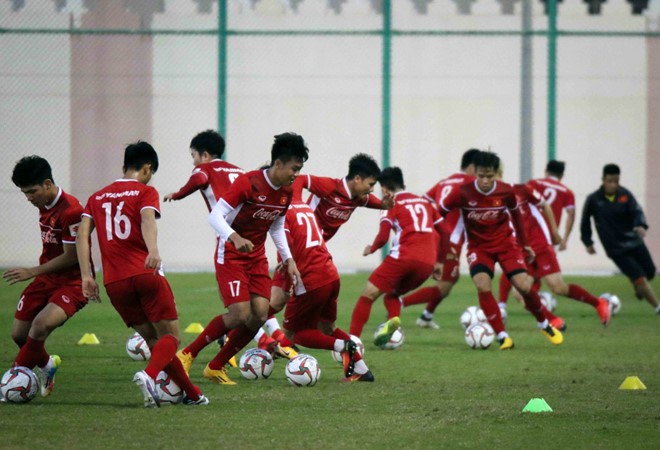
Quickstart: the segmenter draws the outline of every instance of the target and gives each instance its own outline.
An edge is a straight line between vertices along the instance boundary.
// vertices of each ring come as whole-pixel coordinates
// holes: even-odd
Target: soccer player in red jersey
[[[433,320],[434,311],[443,299],[447,297],[460,276],[460,258],[465,237],[463,220],[459,210],[455,210],[446,215],[441,225],[441,243],[433,274],[436,283],[436,287],[424,287],[400,299],[403,307],[424,303],[428,305],[416,321],[417,325],[423,328],[439,329],[439,327]],[[451,175],[435,184],[424,196],[437,207],[443,198],[463,184],[474,180],[474,169],[473,158],[480,150],[472,148],[466,151],[463,155],[461,161],[461,171]]]
[[[567,219],[564,226],[564,232],[558,247],[559,251],[566,250],[569,237],[573,228],[575,220],[575,201],[574,192],[561,182],[565,169],[565,163],[561,161],[552,160],[547,163],[544,178],[530,180],[528,184],[542,195],[551,208],[558,228],[561,223],[562,214],[565,209]],[[550,225],[546,218],[548,226]]]
[[[253,338],[264,323],[268,315],[271,283],[265,251],[266,234],[270,234],[295,285],[302,281],[288,246],[284,230],[285,215],[292,198],[292,185],[308,157],[308,150],[302,137],[293,133],[285,133],[275,137],[271,152],[271,163],[267,169],[251,171],[239,176],[214,207],[209,217],[209,222],[220,238],[216,261],[221,267],[216,273],[222,297],[228,312],[213,319],[207,326],[213,336],[220,336],[233,329],[229,341],[204,369],[204,377],[220,384],[236,384],[226,375],[225,364]],[[183,354],[195,352],[207,345],[207,338],[200,336],[183,350]]]
[[[564,341],[561,332],[552,326],[546,318],[538,293],[532,286],[532,278],[528,275],[523,250],[528,254],[528,260],[532,260],[534,256],[533,250],[528,246],[522,219],[512,187],[496,178],[500,163],[499,157],[495,153],[482,151],[475,156],[476,181],[464,184],[440,201],[441,213],[446,214],[455,209],[460,209],[464,220],[467,237],[468,252],[467,257],[471,275],[478,292],[480,305],[489,322],[497,334],[501,351],[513,348],[514,344],[505,329],[499,307],[492,293],[492,281],[495,263],[499,263],[504,272],[523,297],[527,308],[536,318],[541,332],[556,346]],[[510,225],[510,218],[515,229],[515,235]]]
[[[145,370],[138,371],[133,379],[143,394],[145,407],[159,407],[160,403],[154,380],[163,369],[184,391],[183,403],[190,405],[204,405],[210,402],[190,380],[179,360],[175,355],[180,341],[178,318],[173,293],[162,271],[161,260],[157,244],[157,230],[156,219],[160,217],[159,197],[157,191],[148,184],[158,168],[158,156],[153,147],[145,141],[126,146],[124,156],[123,177],[91,195],[84,210],[77,243],[77,251],[81,270],[83,294],[90,299],[99,299],[99,288],[94,278],[90,257],[89,239],[92,231],[96,228],[101,253],[104,285],[111,302],[127,326],[131,327],[143,337],[151,349],[151,358]]]
[[[570,298],[592,306],[596,310],[603,325],[607,325],[610,319],[610,311],[608,302],[591,294],[579,285],[575,284],[568,284],[564,281],[558,261],[552,243],[559,243],[562,239],[557,230],[557,226],[550,206],[530,184],[517,184],[513,186],[520,211],[523,217],[526,235],[535,255],[534,261],[528,265],[530,274],[534,277],[535,282],[545,281],[554,294]],[[502,274],[499,287],[500,295],[500,306],[505,305],[511,285],[508,279]],[[562,331],[566,330],[566,325],[562,319],[546,310],[546,314],[554,327]],[[546,224],[550,224],[549,231]]]
[[[293,201],[286,215],[285,228],[290,249],[302,276],[303,283],[299,283],[285,309],[284,324],[284,332],[289,340],[306,347],[333,350],[342,354],[346,382],[358,381],[369,382],[375,381],[373,375],[364,362],[356,345],[346,332],[336,327],[335,323],[337,315],[337,300],[340,288],[340,278],[331,256],[327,249],[315,214],[308,204],[301,201]]]
[[[406,191],[402,173],[399,167],[388,167],[381,172],[379,179],[384,196],[393,196],[395,205],[381,217],[379,232],[372,244],[364,248],[363,255],[367,256],[387,244],[391,230],[396,233],[388,256],[371,275],[355,306],[352,316],[350,328],[350,334],[360,337],[365,324],[368,322],[373,302],[385,293],[384,300],[389,319],[375,339],[375,345],[385,344],[400,325],[399,317],[401,306],[398,296],[418,287],[431,275],[436,261],[441,219],[437,211],[429,201]]]
[[[2,276],[10,285],[35,278],[22,293],[16,308],[11,336],[20,349],[13,365],[34,368],[39,380],[41,396],[48,396],[54,388],[54,377],[61,360],[58,355],[49,355],[45,348],[45,342],[49,335],[87,304],[87,299],[83,296],[75,244],[82,208],[80,202],[56,185],[48,161],[38,156],[27,156],[17,162],[12,172],[12,181],[39,211],[39,222],[41,231],[42,249],[38,266],[9,268]]]

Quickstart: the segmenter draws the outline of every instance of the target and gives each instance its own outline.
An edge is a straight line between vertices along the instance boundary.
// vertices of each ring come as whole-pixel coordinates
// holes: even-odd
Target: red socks
[[[151,357],[145,371],[151,378],[155,380],[159,372],[165,368],[171,361],[175,357],[179,342],[173,335],[168,334],[161,337],[154,345],[151,349]]]
[[[386,309],[388,313],[388,319],[395,317],[399,317],[401,314],[401,302],[397,296],[389,295],[391,294],[386,294],[384,298],[384,304]]]
[[[428,303],[434,301],[439,297],[441,298],[440,293],[436,287],[425,287],[419,289],[412,293],[403,297],[403,306],[406,307],[418,304],[423,304]]]
[[[504,274],[502,274],[499,281],[499,302],[506,303],[508,299],[509,294],[511,290],[512,286],[508,277]]]
[[[480,307],[483,311],[486,317],[496,334],[497,334],[506,330],[502,321],[501,313],[498,305],[491,291],[479,292],[478,294]]]
[[[167,366],[163,369],[172,379],[186,394],[190,399],[194,401],[198,400],[201,392],[191,381],[189,377],[186,373],[180,361],[177,357],[174,357]]]
[[[599,299],[591,294],[580,286],[575,284],[568,284],[569,288],[568,297],[582,302],[590,305],[594,307],[598,307]]]
[[[350,327],[350,334],[360,337],[363,330],[364,326],[368,321],[370,316],[371,309],[373,302],[371,299],[365,296],[361,296],[358,300],[356,304],[352,315]]]
[[[45,349],[45,342],[33,339],[28,336],[25,344],[20,349],[15,361],[15,366],[24,366],[31,369],[36,366],[43,367],[48,363],[49,356]]]
[[[542,322],[548,318],[545,313],[546,309],[542,305],[540,298],[536,289],[532,288],[527,294],[522,294],[525,303],[525,307],[528,311],[532,313],[538,322]]]
[[[316,329],[307,329],[296,331],[294,340],[296,344],[299,344],[309,348],[323,349],[330,350],[334,350],[334,346],[336,339],[335,337],[329,336]]]
[[[224,345],[220,351],[209,363],[209,368],[215,370],[219,370],[223,368],[233,356],[234,356],[242,349],[253,339],[257,332],[250,329],[244,325],[241,325],[236,328],[230,333],[228,342]]]
[[[190,353],[193,357],[197,357],[198,353],[209,344],[215,341],[228,332],[228,330],[224,322],[223,314],[212,319],[199,336],[183,350],[186,353]]]

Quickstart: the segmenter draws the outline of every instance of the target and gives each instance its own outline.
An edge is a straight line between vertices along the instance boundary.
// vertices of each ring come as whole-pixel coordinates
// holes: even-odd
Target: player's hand
[[[646,235],[646,231],[643,227],[639,226],[638,227],[634,227],[633,229],[637,234],[640,238],[644,239]]]
[[[432,278],[437,281],[441,281],[443,267],[443,263],[435,263],[433,272],[432,273]]]
[[[173,193],[171,193],[164,196],[164,201],[167,202],[174,201],[173,195],[175,194]]]
[[[371,254],[372,253],[371,249],[371,245],[367,245],[363,251],[363,256],[367,256]]]
[[[292,258],[288,258],[284,263],[287,269],[287,273],[291,278],[293,285],[294,289],[302,285],[302,278],[300,273],[295,262]]]
[[[36,276],[32,268],[11,268],[4,272],[3,277],[10,285],[33,278]]]
[[[567,248],[567,241],[563,239],[562,240],[559,245],[559,251],[565,251]]]
[[[392,195],[388,194],[389,195],[384,195],[381,201],[382,207],[382,209],[388,210],[392,208],[394,205],[394,198]]]
[[[526,254],[525,260],[527,264],[531,264],[534,260],[536,255],[532,248],[529,246],[524,246],[524,251]]]
[[[144,265],[145,269],[153,269],[154,271],[158,271],[161,267],[162,262],[161,258],[157,252],[152,253],[150,252],[145,260],[145,264]]]
[[[552,243],[555,245],[560,245],[563,241],[563,240],[560,234],[558,233],[556,233],[552,235]]]
[[[586,250],[588,254],[592,255],[596,254],[596,251],[592,244],[591,246],[586,246]]]
[[[252,251],[254,247],[253,243],[251,241],[240,236],[238,233],[234,232],[229,236],[229,240],[233,243],[237,251],[244,253],[248,253]]]
[[[99,294],[99,288],[94,278],[88,277],[83,277],[82,282],[82,290],[84,297],[94,302],[101,303],[101,300]]]

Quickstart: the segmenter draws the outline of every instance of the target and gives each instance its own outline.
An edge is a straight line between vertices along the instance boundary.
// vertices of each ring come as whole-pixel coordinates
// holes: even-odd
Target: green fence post
[[[392,9],[391,0],[383,0],[383,16],[382,59],[382,162],[382,166],[386,167],[390,165],[390,133],[391,111],[391,51],[392,29]],[[384,260],[389,251],[389,245],[385,245],[381,250],[381,256]]]
[[[218,131],[227,141],[226,128],[227,91],[227,4],[227,0],[219,0],[218,3],[218,106]],[[226,158],[226,154],[222,158]]]
[[[547,125],[548,141],[548,146],[547,150],[548,156],[548,160],[555,159],[556,149],[556,87],[557,43],[557,0],[547,0],[548,14],[548,90],[547,107],[548,121]]]

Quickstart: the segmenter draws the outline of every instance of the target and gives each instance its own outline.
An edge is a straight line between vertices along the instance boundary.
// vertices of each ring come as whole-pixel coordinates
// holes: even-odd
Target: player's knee
[[[46,339],[56,326],[49,325],[48,321],[38,315],[32,323],[30,328],[29,335],[34,339],[42,341]]]
[[[27,336],[20,334],[16,333],[12,333],[12,339],[19,348],[21,348],[26,342],[26,340]]]

